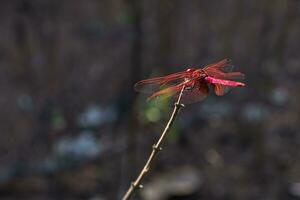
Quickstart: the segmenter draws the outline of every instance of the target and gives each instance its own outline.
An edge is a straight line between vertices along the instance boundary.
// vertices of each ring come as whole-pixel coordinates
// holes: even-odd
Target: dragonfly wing
[[[211,68],[212,69],[208,69],[204,71],[206,72],[208,76],[214,77],[220,79],[228,79],[233,80],[244,79],[244,74],[240,72],[231,72],[225,73],[220,70]]]
[[[230,64],[230,59],[224,59],[216,63],[206,66],[204,69],[208,76],[211,76],[220,79],[232,79],[230,80],[244,79],[244,74],[240,72],[232,72],[234,67],[234,66]]]
[[[240,79],[244,79],[245,75],[243,73],[239,72],[231,72],[227,73],[223,73],[221,76],[224,78],[222,79],[229,79],[233,80]]]
[[[207,69],[212,68],[221,69],[228,66],[231,66],[231,60],[226,58],[227,59],[224,59],[218,62],[211,64],[208,65],[203,68],[203,69]]]
[[[199,79],[195,78],[176,85],[175,86],[171,86],[167,88],[158,91],[151,95],[148,99],[149,100],[156,99],[154,98],[164,99],[172,97],[173,101],[177,101],[178,98],[181,90],[184,85],[188,85],[190,87],[185,88],[185,89],[182,96],[181,103],[185,104],[189,104],[198,102],[202,100],[208,95],[209,91],[208,84],[204,81],[199,82],[201,81]]]
[[[212,86],[216,95],[219,96],[220,96],[224,95],[230,91],[233,87],[221,85],[222,84],[212,84]]]
[[[151,100],[155,98],[159,98],[161,101],[161,99],[165,99],[175,95],[180,92],[180,89],[181,91],[183,85],[182,84],[178,84],[180,85],[171,86],[164,89],[158,91],[154,93],[149,97],[148,96],[148,100]]]
[[[139,92],[146,93],[152,93],[164,87],[172,86],[184,81],[184,78],[190,74],[190,72],[183,71],[183,72],[174,73],[166,76],[153,78],[149,79],[142,80],[138,82],[134,85],[134,89]]]
[[[196,84],[192,88],[184,90],[181,102],[184,104],[190,104],[195,103],[201,101],[206,98],[209,92],[209,90],[208,85],[204,82],[197,81]],[[178,95],[175,97],[178,98]]]

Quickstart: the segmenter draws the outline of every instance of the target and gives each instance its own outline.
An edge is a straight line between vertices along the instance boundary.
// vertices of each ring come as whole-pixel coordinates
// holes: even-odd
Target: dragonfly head
[[[197,70],[194,69],[194,68],[190,68],[185,71],[190,73],[187,74],[187,78],[186,76],[187,79],[194,78],[197,76]]]
[[[194,68],[190,68],[185,71],[188,72],[184,80],[185,80],[186,83],[185,88],[187,90],[191,89],[192,87],[193,89],[194,83],[195,82],[190,80],[195,77],[194,76],[196,70]]]
[[[188,72],[192,72],[196,70],[193,68],[189,68],[185,71]]]

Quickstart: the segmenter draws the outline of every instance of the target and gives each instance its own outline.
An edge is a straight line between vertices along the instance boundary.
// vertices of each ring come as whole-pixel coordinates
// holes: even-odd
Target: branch
[[[184,105],[180,103],[183,94],[184,88],[185,90],[185,85],[184,85],[181,90],[178,98],[174,106],[173,112],[165,128],[156,144],[153,145],[151,154],[150,155],[145,165],[140,173],[134,182],[132,182],[125,195],[123,196],[122,200],[128,200],[136,189],[138,188],[142,188],[143,187],[140,183],[142,179],[149,171],[154,159],[156,156],[158,152],[162,150],[162,144],[170,130],[177,115],[181,107],[184,107]]]

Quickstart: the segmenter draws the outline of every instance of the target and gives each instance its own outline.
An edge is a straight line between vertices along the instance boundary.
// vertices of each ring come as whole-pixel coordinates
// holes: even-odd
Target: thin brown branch
[[[181,90],[180,94],[174,106],[173,112],[167,124],[158,141],[153,145],[151,154],[150,155],[147,161],[142,170],[134,182],[132,182],[126,193],[123,197],[122,200],[128,200],[136,189],[138,188],[142,188],[143,187],[140,183],[143,178],[147,173],[150,169],[154,159],[156,156],[158,152],[162,150],[162,146],[163,142],[164,141],[172,126],[181,107],[184,107],[184,105],[180,103],[183,93],[185,86],[183,86]]]

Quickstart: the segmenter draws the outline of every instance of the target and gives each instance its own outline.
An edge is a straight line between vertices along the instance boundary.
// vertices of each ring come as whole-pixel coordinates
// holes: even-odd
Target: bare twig
[[[138,188],[142,188],[143,187],[140,183],[142,179],[146,174],[149,171],[154,159],[156,156],[158,152],[162,150],[162,144],[170,130],[177,115],[181,107],[184,107],[184,105],[180,103],[183,93],[185,86],[183,86],[180,93],[178,98],[174,106],[173,112],[165,128],[156,144],[153,145],[151,154],[150,155],[147,161],[142,170],[134,182],[132,182],[126,193],[123,197],[122,200],[128,200],[136,189]]]

